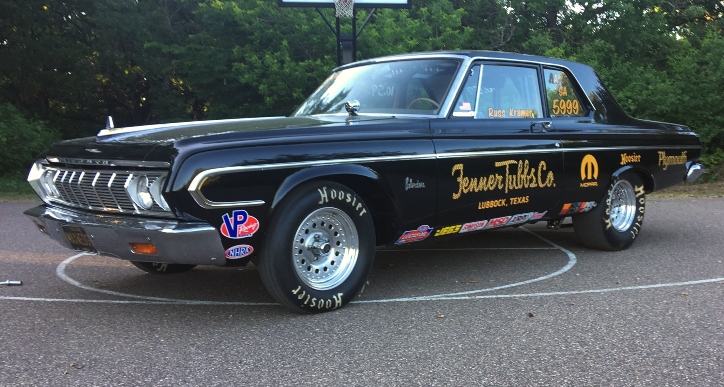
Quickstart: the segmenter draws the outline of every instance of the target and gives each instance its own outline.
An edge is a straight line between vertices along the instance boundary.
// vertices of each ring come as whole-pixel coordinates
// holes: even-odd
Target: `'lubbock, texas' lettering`
[[[687,157],[686,155],[687,151],[683,151],[680,156],[671,156],[667,155],[665,151],[658,151],[659,159],[658,164],[659,166],[664,165],[663,171],[667,169],[669,165],[684,165],[687,161]]]
[[[547,171],[547,166],[545,161],[540,161],[537,168],[531,168],[528,160],[507,160],[494,163],[495,167],[503,169],[502,174],[498,173],[494,173],[487,176],[469,178],[463,174],[464,164],[457,164],[452,167],[452,175],[457,177],[457,181],[459,184],[458,192],[452,194],[452,199],[458,199],[464,194],[472,192],[502,190],[506,193],[512,190],[528,188],[538,188],[555,187],[554,176],[553,171]]]

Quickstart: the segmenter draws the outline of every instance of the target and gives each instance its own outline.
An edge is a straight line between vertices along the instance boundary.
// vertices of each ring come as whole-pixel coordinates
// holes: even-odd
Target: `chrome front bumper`
[[[138,261],[221,266],[226,264],[225,252],[216,229],[208,224],[201,222],[181,222],[173,220],[154,219],[112,215],[84,213],[42,205],[23,212],[38,226],[39,230],[69,249],[74,249],[63,230],[63,226],[81,227],[89,237],[98,254],[133,261]],[[159,254],[138,254],[131,251],[130,243],[152,243]]]

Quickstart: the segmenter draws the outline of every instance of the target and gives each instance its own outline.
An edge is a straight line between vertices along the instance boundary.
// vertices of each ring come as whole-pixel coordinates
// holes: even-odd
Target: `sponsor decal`
[[[663,165],[663,170],[667,170],[670,165],[684,165],[687,161],[687,151],[683,151],[680,156],[671,156],[667,155],[665,151],[658,151],[659,158],[658,159],[658,165],[661,166]]]
[[[530,213],[525,213],[512,216],[508,223],[507,224],[508,226],[526,223],[526,222],[532,218],[533,212],[528,212]]]
[[[536,212],[532,215],[530,220],[538,220],[542,218],[546,215],[547,211],[544,211],[546,212],[540,213]]]
[[[594,187],[598,186],[598,182],[596,181],[598,177],[598,166],[596,158],[590,154],[586,154],[582,160],[580,169],[581,179],[580,187]]]
[[[318,299],[308,294],[303,290],[301,290],[301,286],[298,286],[297,288],[291,291],[293,295],[297,296],[298,301],[305,300],[300,306],[305,306],[306,304],[309,308],[324,309],[331,310],[336,309],[342,306],[342,301],[343,293],[338,293],[337,295],[333,295],[331,299]]]
[[[505,217],[501,217],[489,220],[487,225],[483,228],[485,229],[489,229],[502,227],[506,225],[511,218],[511,216],[503,216]]]
[[[225,254],[227,259],[240,259],[248,256],[253,253],[254,249],[251,245],[236,245],[226,250]]]
[[[405,231],[401,237],[394,243],[397,245],[421,241],[427,238],[431,233],[434,228],[424,225],[419,227],[415,230]]]
[[[487,176],[473,177],[464,176],[464,164],[457,164],[452,167],[451,175],[456,177],[458,184],[458,191],[452,194],[452,200],[458,200],[462,195],[474,192],[489,191],[494,191],[498,190],[507,193],[510,191],[531,188],[540,188],[555,187],[554,175],[552,171],[547,171],[547,165],[545,161],[540,161],[536,167],[531,167],[529,160],[507,160],[494,163],[494,167],[502,169],[498,173],[494,173]]]
[[[362,203],[361,199],[358,199],[356,195],[351,192],[347,192],[341,189],[332,189],[328,190],[326,186],[317,189],[320,195],[320,200],[317,204],[325,204],[330,202],[330,200],[334,200],[348,203],[360,216],[364,215],[367,212]]]
[[[436,231],[434,235],[435,237],[457,233],[461,229],[462,225],[452,225],[454,226],[449,226],[441,228]]]
[[[542,218],[546,215],[547,211],[541,213],[537,212],[531,212],[497,218],[489,220],[484,220],[463,224],[458,233],[463,233],[506,226],[510,226],[518,224],[522,224],[532,220],[538,220]]]
[[[562,209],[559,215],[565,215],[585,212],[589,211],[597,206],[596,202],[578,202],[574,203],[570,203],[564,204]]]
[[[459,232],[460,233],[470,232],[474,231],[481,230],[484,228],[488,221],[486,220],[481,220],[483,221],[479,221],[463,224]]]
[[[641,161],[641,155],[634,153],[630,155],[625,153],[621,154],[621,161],[620,165],[625,165],[631,163],[637,163]]]
[[[222,235],[228,238],[235,239],[247,238],[252,236],[259,230],[259,222],[255,217],[248,215],[247,211],[243,210],[235,210],[230,214],[224,214],[222,217],[223,223],[220,229]]]
[[[417,181],[413,181],[411,178],[407,177],[405,179],[405,191],[412,189],[425,188],[425,186],[424,182]]]

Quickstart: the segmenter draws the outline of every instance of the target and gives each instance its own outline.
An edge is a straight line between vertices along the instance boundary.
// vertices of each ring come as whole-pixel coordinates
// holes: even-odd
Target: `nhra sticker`
[[[427,238],[431,233],[433,229],[427,225],[423,225],[416,230],[405,231],[395,244],[397,245],[421,241]]]
[[[248,256],[254,252],[254,248],[249,245],[238,245],[230,248],[226,250],[225,254],[227,259],[238,259],[243,258]]]
[[[247,211],[243,210],[234,210],[231,215],[225,213],[222,217],[223,223],[220,229],[221,234],[227,238],[236,239],[251,237],[259,230],[259,222],[255,217],[248,215]]]

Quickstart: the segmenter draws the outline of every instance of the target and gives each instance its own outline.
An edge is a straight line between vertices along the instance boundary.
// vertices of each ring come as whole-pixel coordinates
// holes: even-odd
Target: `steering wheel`
[[[440,106],[441,105],[437,102],[429,98],[421,97],[420,97],[411,101],[408,105],[407,109],[410,109],[414,103],[418,102],[419,101],[426,101],[431,103],[435,105],[436,108],[439,108]]]

